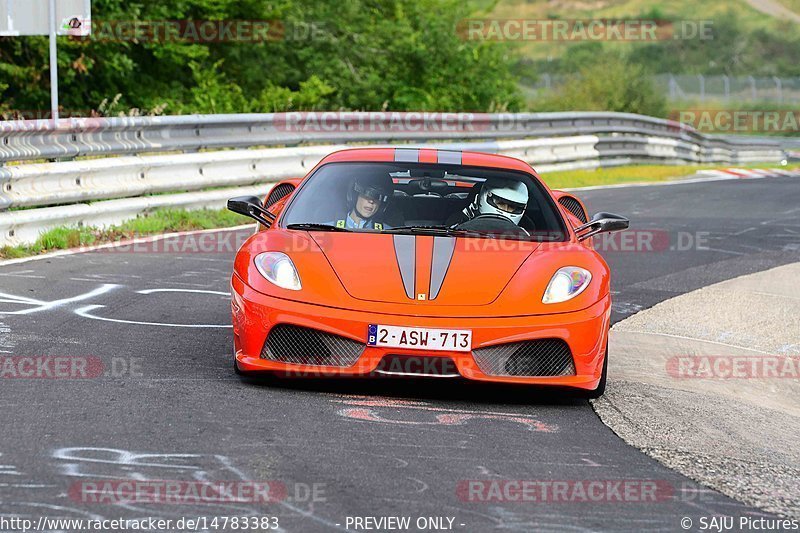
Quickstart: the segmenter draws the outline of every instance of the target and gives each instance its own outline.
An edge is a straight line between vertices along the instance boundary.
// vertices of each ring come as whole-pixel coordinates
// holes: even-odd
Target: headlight
[[[279,252],[265,252],[257,255],[254,261],[259,272],[269,281],[279,287],[290,290],[299,290],[302,288],[299,276],[295,267],[291,260],[286,254]]]
[[[589,284],[592,277],[590,272],[585,269],[578,267],[563,267],[557,271],[550,281],[542,299],[544,304],[558,303],[570,300],[584,291]]]

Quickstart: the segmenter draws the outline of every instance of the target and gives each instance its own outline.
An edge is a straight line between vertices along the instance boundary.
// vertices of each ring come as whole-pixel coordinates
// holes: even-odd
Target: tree
[[[319,109],[477,111],[520,108],[521,103],[510,67],[512,58],[504,44],[462,40],[456,32],[457,21],[469,16],[471,8],[456,0],[352,0],[345,2],[320,2],[316,0],[185,0],[178,2],[157,2],[153,0],[95,0],[93,4],[93,37],[86,39],[59,38],[58,58],[62,105],[67,115],[97,112],[101,102],[115,101],[112,111],[165,109],[168,114],[190,113],[251,112]],[[0,109],[47,110],[49,106],[48,55],[46,37],[0,38]],[[191,42],[124,38],[137,21],[201,21],[206,20],[245,21],[273,21],[284,36],[266,41]]]

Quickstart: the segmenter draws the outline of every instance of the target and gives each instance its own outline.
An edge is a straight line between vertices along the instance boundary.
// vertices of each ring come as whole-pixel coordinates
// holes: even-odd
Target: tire
[[[240,369],[236,360],[235,356],[234,355],[233,362],[233,368],[235,373],[239,376],[246,376],[247,374]]]
[[[605,352],[603,367],[600,380],[597,387],[593,390],[587,391],[584,396],[588,399],[596,399],[601,397],[604,393],[606,388],[608,369],[608,345]]]

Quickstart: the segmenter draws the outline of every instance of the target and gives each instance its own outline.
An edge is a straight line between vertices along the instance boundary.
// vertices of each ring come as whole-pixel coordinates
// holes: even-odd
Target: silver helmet
[[[486,181],[482,186],[480,191],[475,200],[474,204],[470,206],[468,214],[472,216],[483,214],[496,214],[507,218],[516,224],[520,223],[528,202],[528,191],[526,186],[523,182],[515,180],[504,180],[496,179]]]

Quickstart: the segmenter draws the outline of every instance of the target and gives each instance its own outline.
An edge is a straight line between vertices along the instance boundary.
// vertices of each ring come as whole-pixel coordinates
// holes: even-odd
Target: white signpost
[[[0,36],[50,35],[50,64],[52,120],[59,119],[57,57],[57,35],[85,36],[91,33],[91,0],[0,0]]]

